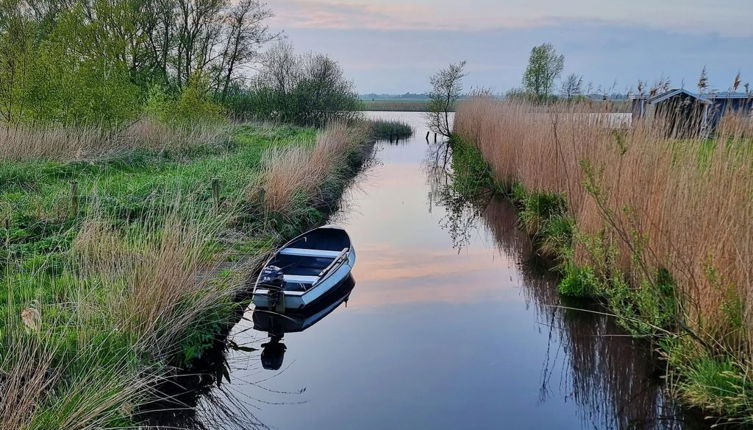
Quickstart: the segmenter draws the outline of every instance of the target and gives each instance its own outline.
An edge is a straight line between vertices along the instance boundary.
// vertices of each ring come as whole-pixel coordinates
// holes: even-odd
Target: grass
[[[206,143],[220,141],[227,138],[226,129],[215,124],[184,124],[180,126],[170,126],[144,118],[120,129],[115,130],[99,127],[60,127],[45,125],[8,126],[0,127],[0,160],[10,160],[15,161],[44,159],[68,161],[73,160],[89,160],[100,157],[105,157],[138,149],[155,150],[173,150],[193,145],[199,142]]]
[[[0,244],[0,303],[0,386],[0,427],[27,429],[65,428],[86,429],[134,426],[132,415],[153,395],[157,384],[172,374],[172,366],[187,367],[214,342],[215,336],[231,324],[249,272],[275,244],[326,216],[326,208],[338,197],[353,166],[366,153],[361,130],[335,124],[322,131],[297,127],[224,126],[186,134],[180,129],[152,141],[143,137],[110,148],[113,136],[123,136],[124,130],[104,136],[92,130],[53,132],[47,140],[27,130],[24,135],[39,139],[31,150],[19,144],[4,153],[0,167]],[[306,163],[294,165],[279,154],[304,154]],[[69,146],[54,147],[65,134],[75,136]],[[274,203],[270,192],[258,200],[260,188],[280,193]],[[303,167],[308,175],[296,176]]]
[[[746,310],[753,276],[752,220],[753,158],[750,118],[729,116],[718,129],[715,138],[668,139],[666,118],[636,122],[629,128],[614,122],[608,114],[592,114],[592,107],[573,104],[555,104],[544,107],[479,98],[460,104],[454,126],[459,137],[477,147],[489,165],[493,176],[523,202],[521,215],[527,231],[563,238],[572,233],[572,246],[564,248],[567,263],[562,289],[566,294],[599,293],[627,326],[637,333],[664,336],[683,336],[693,347],[668,351],[672,362],[685,364],[673,367],[680,396],[695,405],[742,422],[753,422],[753,408],[732,406],[749,404],[749,399],[726,402],[718,394],[727,391],[723,383],[714,390],[715,381],[724,381],[723,373],[731,372],[740,380],[749,380],[753,366],[750,355],[753,338],[753,320]],[[727,360],[734,366],[705,366],[701,372],[692,371],[702,361],[678,356],[697,349],[716,362]],[[548,208],[563,206],[552,218]],[[555,196],[562,196],[562,201],[554,205]],[[705,375],[705,382],[699,380],[700,373]],[[551,247],[563,249],[562,243]]]

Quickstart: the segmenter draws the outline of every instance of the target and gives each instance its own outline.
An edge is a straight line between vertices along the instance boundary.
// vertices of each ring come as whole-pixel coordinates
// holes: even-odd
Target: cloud
[[[423,16],[432,11],[419,5],[350,4],[315,0],[282,0],[274,4],[275,12],[275,22],[283,27],[329,29],[362,29],[385,30],[427,28],[428,23],[419,19],[411,19],[410,17]]]
[[[557,18],[541,17],[512,18],[503,16],[485,17],[463,17],[447,13],[445,9],[414,3],[389,4],[376,2],[365,4],[358,4],[321,0],[282,0],[274,4],[275,22],[278,26],[286,28],[356,30],[480,30],[494,28],[521,28],[556,24]]]
[[[606,25],[632,25],[684,33],[705,34],[716,32],[725,35],[753,35],[753,29],[748,25],[753,15],[753,9],[739,7],[734,0],[718,0],[713,4],[677,5],[677,0],[657,3],[652,0],[638,0],[605,6],[598,0],[580,0],[568,2],[557,0],[541,0],[535,6],[524,0],[507,0],[502,8],[497,0],[467,0],[463,2],[444,0],[369,0],[279,0],[272,5],[276,14],[275,23],[284,28],[371,30],[442,30],[475,31],[545,27],[564,25],[578,22],[599,23]]]

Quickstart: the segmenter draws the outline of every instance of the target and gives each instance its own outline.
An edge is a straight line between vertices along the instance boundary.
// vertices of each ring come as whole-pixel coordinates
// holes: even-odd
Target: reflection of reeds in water
[[[528,302],[533,305],[540,324],[548,328],[549,346],[542,368],[541,402],[546,401],[557,386],[578,405],[578,411],[585,427],[617,429],[672,429],[685,427],[678,417],[679,412],[664,395],[655,358],[641,342],[625,336],[612,317],[600,313],[602,308],[588,303],[564,303],[558,293],[556,277],[545,262],[535,254],[530,238],[518,228],[518,219],[514,207],[508,201],[495,198],[473,202],[454,192],[442,167],[428,165],[429,180],[436,203],[442,205],[448,213],[445,219],[445,226],[457,246],[465,246],[463,238],[479,226],[479,218],[494,238],[501,253],[515,257],[523,279],[523,291]],[[565,369],[563,381],[552,380],[560,368]],[[435,154],[432,159],[441,160],[443,156]]]
[[[502,252],[516,257],[524,280],[524,294],[535,307],[539,322],[549,328],[550,347],[542,373],[542,401],[546,398],[553,382],[550,378],[560,356],[567,363],[567,379],[563,384],[580,407],[581,419],[590,427],[624,429],[642,428],[655,429],[679,428],[683,425],[675,418],[678,412],[666,401],[657,373],[657,361],[640,341],[625,336],[612,318],[601,313],[600,307],[583,303],[565,303],[559,297],[555,278],[533,255],[531,243],[528,237],[517,228],[518,220],[513,207],[509,202],[493,199],[482,212],[483,221],[496,240]]]

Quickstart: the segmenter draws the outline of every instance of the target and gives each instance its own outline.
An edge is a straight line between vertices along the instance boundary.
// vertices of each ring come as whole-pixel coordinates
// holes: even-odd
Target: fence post
[[[79,212],[79,197],[78,182],[74,181],[71,184],[71,208],[70,206],[71,213],[71,217],[76,218]]]
[[[220,186],[219,179],[217,178],[213,178],[211,182],[212,195],[214,202],[216,211],[217,210],[219,210],[220,206]]]
[[[6,231],[5,244],[6,251],[8,252],[8,258],[10,258],[10,217],[8,217],[10,216],[6,217],[4,223],[4,227]]]
[[[425,138],[427,142],[429,141],[430,131],[427,131],[426,136]]]
[[[434,141],[436,144],[437,140],[437,133],[434,133]]]

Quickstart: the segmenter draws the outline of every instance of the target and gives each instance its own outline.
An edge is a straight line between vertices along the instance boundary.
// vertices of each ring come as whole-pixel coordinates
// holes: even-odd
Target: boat
[[[349,236],[343,228],[331,224],[307,232],[291,240],[273,254],[260,272],[255,284],[252,296],[252,300],[256,308],[272,310],[279,314],[291,311],[301,311],[317,303],[348,280],[351,271],[355,264],[356,255]]]

